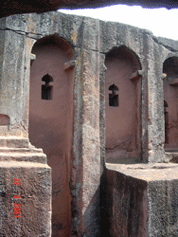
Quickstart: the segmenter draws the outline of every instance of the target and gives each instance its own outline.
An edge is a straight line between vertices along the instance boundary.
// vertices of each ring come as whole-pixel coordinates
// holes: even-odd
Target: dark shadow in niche
[[[168,80],[170,85],[174,85],[178,84],[176,82],[178,81],[174,81],[178,78],[178,57],[171,57],[167,59],[166,59],[163,65],[163,73],[166,73],[167,75],[167,80]]]
[[[119,97],[116,93],[116,91],[119,91],[118,87],[114,84],[112,84],[109,88],[110,91],[111,89],[112,93],[113,94],[109,94],[109,106],[118,107],[119,105]]]
[[[51,100],[52,98],[52,92],[53,86],[49,84],[51,83],[49,82],[53,82],[53,78],[48,74],[46,74],[42,79],[43,83],[44,81],[45,83],[46,84],[42,85],[41,90],[41,98],[44,100]]]
[[[0,126],[8,126],[10,123],[10,117],[8,115],[0,114]]]
[[[165,126],[165,143],[168,144],[169,143],[168,134],[168,125],[169,127],[168,118],[168,104],[165,100],[164,102],[164,112]]]

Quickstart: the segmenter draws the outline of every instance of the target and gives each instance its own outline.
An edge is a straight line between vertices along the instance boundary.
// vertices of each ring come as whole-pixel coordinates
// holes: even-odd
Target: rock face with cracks
[[[178,45],[176,41],[155,37],[151,32],[126,25],[110,22],[105,22],[89,18],[66,15],[55,11],[41,14],[24,14],[0,18],[0,138],[1,202],[2,210],[0,223],[5,223],[1,229],[1,235],[10,236],[10,229],[14,236],[83,236],[87,237],[110,236],[177,236],[177,211],[178,203],[177,198],[178,166],[170,162],[176,162],[178,157],[177,130],[172,128],[172,123],[177,124],[177,101],[170,91],[177,91],[178,59]],[[20,195],[19,204],[21,204],[21,219],[14,219],[13,213],[14,195]],[[13,178],[20,178],[22,182],[18,189],[13,183]],[[51,232],[51,213],[52,215],[52,235]],[[51,168],[52,170],[52,185],[51,182]]]

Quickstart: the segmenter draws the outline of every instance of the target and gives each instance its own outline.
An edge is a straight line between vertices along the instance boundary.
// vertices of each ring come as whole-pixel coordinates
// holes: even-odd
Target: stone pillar
[[[73,203],[72,210],[74,214],[72,222],[74,236],[97,236],[100,232],[100,181],[101,175],[100,152],[100,125],[99,121],[100,111],[99,98],[100,100],[99,89],[99,72],[98,68],[100,55],[96,52],[89,51],[84,49],[80,55],[80,60],[79,65],[77,62],[77,69],[78,83],[77,81],[78,94],[76,99],[77,107],[77,115],[76,113],[77,120],[74,129],[74,153],[75,161],[73,164],[73,175],[72,177],[74,190],[72,191],[73,197]],[[83,67],[83,73],[80,71]]]
[[[145,56],[143,65],[144,65],[143,71],[142,88],[142,142],[143,162],[149,162],[153,163],[158,162],[164,162],[165,158],[164,151],[164,122],[163,91],[162,68],[162,64],[160,60],[160,50],[159,45],[155,43],[149,35],[145,35],[144,42],[144,56]]]
[[[17,30],[17,31],[9,29],[9,25],[13,23],[9,21],[9,17],[1,20],[5,23],[2,27],[1,36],[1,44],[3,47],[3,54],[1,55],[2,59],[1,64],[1,92],[0,96],[1,110],[1,114],[9,116],[10,119],[6,133],[0,135],[11,136],[27,138],[28,136],[27,117],[26,115],[27,111],[24,107],[24,101],[26,98],[24,94],[29,92],[23,90],[27,89],[24,88],[25,84],[24,75],[26,69],[25,66],[25,39],[23,35],[19,33],[20,29]]]
[[[1,32],[0,41],[1,46],[0,49],[0,197],[1,207],[0,224],[1,226],[0,235],[5,236],[37,236],[42,235],[47,236],[51,236],[51,171],[46,161],[46,156],[41,149],[37,149],[30,144],[28,140],[28,119],[29,85],[29,74],[32,40],[25,37],[26,20],[24,15],[19,15],[18,17],[14,16],[7,18],[2,18],[0,21]]]
[[[72,179],[73,183],[72,195],[73,194],[72,218],[73,236],[100,236],[100,187],[101,177],[103,173],[104,165],[103,161],[101,161],[101,153],[105,152],[101,146],[101,137],[104,133],[99,130],[104,126],[100,122],[100,115],[104,119],[103,115],[100,110],[100,83],[101,69],[103,66],[104,58],[100,53],[98,49],[98,21],[95,25],[95,20],[91,19],[85,19],[85,23],[83,33],[83,43],[81,48],[77,50],[76,67],[76,78],[74,92],[75,96],[74,101],[75,105],[74,138],[74,155],[75,159],[73,163],[73,175]],[[102,140],[102,146],[104,142]]]

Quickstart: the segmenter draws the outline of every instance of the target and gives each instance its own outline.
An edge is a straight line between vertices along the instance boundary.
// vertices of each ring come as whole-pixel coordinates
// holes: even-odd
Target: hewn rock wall
[[[51,171],[48,165],[40,163],[34,162],[10,162],[8,161],[4,162],[0,161],[0,202],[1,208],[0,221],[0,236],[41,236],[39,235],[47,236],[51,236],[51,192]],[[20,194],[20,198],[13,198],[19,196]],[[16,181],[20,179],[20,183]]]
[[[177,220],[178,199],[177,198],[178,185],[177,174],[178,168],[177,164],[155,164],[151,166],[145,165],[127,165],[109,164],[106,165],[107,169],[106,173],[107,179],[107,188],[108,192],[107,201],[109,207],[108,210],[108,216],[110,220],[110,224],[109,228],[110,236],[114,236],[118,237],[121,236],[125,237],[129,236],[150,237],[156,236],[161,237],[172,236],[176,236],[178,231]]]
[[[131,236],[139,236],[145,237],[149,236],[148,233],[147,221],[148,217],[147,194],[147,182],[144,180],[138,180],[132,176],[128,176],[121,172],[116,169],[118,165],[111,167],[110,168],[110,164],[107,164],[107,169],[106,173],[107,179],[107,201],[108,205],[109,231],[110,236],[117,236],[115,237],[124,236],[122,237]]]
[[[89,61],[85,62],[85,58],[83,60],[83,53],[87,60],[90,60],[92,64],[91,67],[97,67],[97,77],[103,77],[100,71],[104,70],[103,61],[106,53],[110,51],[114,47],[118,48],[123,45],[134,52],[139,58],[142,69],[141,75],[142,87],[141,89],[142,93],[140,104],[141,109],[140,120],[141,125],[140,140],[139,145],[141,148],[142,155],[141,159],[145,161],[164,161],[164,125],[164,116],[162,103],[163,99],[163,83],[162,79],[163,67],[163,63],[170,54],[176,56],[177,54],[176,42],[172,41],[167,42],[167,39],[155,38],[150,32],[118,23],[107,22],[108,23],[88,18],[70,16],[53,12],[39,15],[34,14],[30,15],[18,15],[7,18],[6,23],[6,29],[5,33],[16,35],[13,37],[22,37],[22,43],[25,38],[24,45],[30,51],[30,47],[25,45],[32,45],[35,39],[38,39],[48,35],[57,34],[65,39],[74,47],[77,63],[77,68],[79,68],[79,74],[83,73]],[[10,70],[14,76],[15,84],[18,81],[15,75],[19,73],[24,73],[26,79],[28,77],[29,65],[25,71],[22,70],[14,71],[15,66],[11,66]],[[12,122],[16,112],[13,109],[7,112],[3,110],[3,114],[7,114],[11,119]],[[2,81],[7,79],[7,72],[3,71]],[[28,127],[25,116],[25,121],[22,117],[24,126]],[[74,97],[77,92],[78,88],[75,86]],[[11,57],[11,54],[6,54],[6,57]],[[27,99],[21,106],[26,105]],[[13,117],[10,113],[14,112]],[[13,50],[18,48],[14,46]],[[78,73],[76,69],[76,78]],[[20,125],[23,122],[19,121]],[[22,78],[23,74],[20,75]],[[12,88],[10,94],[13,90]]]
[[[117,23],[100,21],[94,19],[67,15],[56,12],[49,12],[42,14],[27,14],[12,16],[1,19],[0,24],[2,34],[0,39],[1,45],[0,51],[1,87],[0,99],[1,105],[1,123],[0,130],[1,160],[30,161],[45,163],[46,158],[42,151],[31,146],[28,142],[29,92],[30,60],[36,58],[30,54],[36,41],[49,36],[62,38],[70,44],[74,52],[75,67],[73,91],[73,99],[74,107],[70,111],[73,118],[73,124],[68,128],[73,136],[73,140],[68,143],[70,154],[68,183],[71,200],[71,220],[71,236],[100,236],[104,231],[103,223],[108,224],[107,215],[102,219],[107,212],[107,208],[117,210],[120,202],[109,203],[105,211],[106,185],[105,168],[105,137],[105,72],[107,68],[104,64],[107,53],[116,48],[123,47],[130,51],[139,59],[140,67],[130,71],[132,75],[131,79],[135,80],[139,77],[141,94],[135,106],[139,119],[139,126],[137,126],[137,144],[134,148],[139,154],[139,162],[148,163],[146,170],[150,171],[150,164],[157,162],[166,162],[164,147],[165,137],[163,95],[163,63],[170,56],[178,57],[178,49],[177,42],[155,37],[148,31]],[[145,186],[145,179],[137,180],[132,172],[131,185],[128,180],[123,186],[129,185],[131,192],[123,192],[124,197],[126,197],[121,214],[125,223],[121,232],[128,234],[140,233],[144,236],[146,232],[144,219],[148,214],[149,222],[155,224],[150,205],[154,205],[153,197],[149,203],[145,199],[154,196],[154,187],[150,185]],[[109,192],[115,192],[120,197],[122,192],[114,190],[114,185],[123,182],[126,174],[122,171],[112,169],[115,173],[113,179],[107,176],[110,183]],[[152,224],[147,227],[148,235],[152,236],[151,230]],[[129,225],[125,219],[124,209],[128,213]],[[134,212],[137,217],[136,226],[132,217]],[[14,155],[21,148],[21,156]],[[11,153],[7,153],[5,148],[12,148]],[[112,216],[118,220],[116,210]],[[114,162],[119,164],[120,160],[115,157]],[[121,225],[117,223],[114,228],[119,229]],[[174,202],[172,198],[169,211],[171,214],[171,206]],[[172,185],[170,195],[172,195],[174,187]],[[155,231],[164,228],[160,225]],[[122,119],[119,126],[123,128]],[[164,206],[168,196],[163,200]],[[111,77],[117,76],[114,72]],[[51,168],[47,167],[49,174]],[[43,184],[43,190],[45,194],[45,188]],[[159,213],[159,219],[163,214]],[[119,172],[123,173],[120,178]],[[167,187],[165,181],[163,186]],[[50,197],[47,202],[50,203]],[[141,186],[141,194],[139,192]],[[169,215],[173,218],[173,214]],[[143,221],[139,218],[143,217]]]

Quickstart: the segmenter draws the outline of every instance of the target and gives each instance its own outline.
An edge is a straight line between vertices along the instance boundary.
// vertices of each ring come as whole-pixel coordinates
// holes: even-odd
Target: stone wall
[[[144,179],[134,177],[134,173],[130,173],[131,179],[127,179],[127,172],[121,169],[121,163],[145,163],[146,169],[151,175],[151,164],[167,162],[171,159],[172,155],[166,153],[164,148],[165,138],[163,74],[163,64],[168,57],[177,57],[178,53],[177,42],[165,39],[154,37],[151,32],[126,25],[110,22],[105,22],[89,18],[66,15],[55,11],[42,14],[32,14],[11,16],[0,20],[1,33],[0,64],[1,85],[0,101],[1,105],[0,136],[0,150],[2,166],[8,169],[7,161],[16,161],[21,168],[27,164],[19,161],[41,163],[45,164],[43,171],[47,168],[48,176],[42,177],[40,184],[45,197],[49,196],[45,205],[50,206],[47,219],[46,233],[50,233],[51,197],[49,191],[51,187],[47,190],[43,184],[50,180],[50,169],[46,162],[52,166],[52,173],[55,169],[52,182],[55,183],[62,171],[59,163],[61,151],[64,155],[63,159],[66,164],[62,167],[68,171],[63,177],[66,183],[68,208],[64,209],[66,231],[58,222],[53,236],[58,235],[60,231],[65,236],[67,232],[73,236],[100,236],[108,230],[113,237],[118,230],[126,236],[132,235],[143,236],[155,236],[155,232],[163,229],[162,223],[151,232],[155,222],[152,216],[155,212],[154,207],[156,181],[151,184]],[[105,117],[107,122],[112,123],[106,115],[105,100],[108,105],[108,95],[105,90],[115,77],[114,82],[121,83],[120,92],[124,99],[125,92],[121,92],[124,86],[128,88],[127,81],[134,89],[128,95],[125,100],[129,104],[129,95],[134,110],[129,113],[125,107],[125,119],[118,119],[119,127],[116,131],[116,138],[122,142],[125,132],[128,138],[132,137],[131,146],[134,159],[127,160],[131,151],[127,145],[126,152],[120,160],[122,151],[118,149],[115,156],[111,156],[105,170],[105,145],[113,139],[112,134],[105,133]],[[64,80],[62,76],[66,67],[73,67],[73,81],[70,88],[70,104],[69,111],[64,108],[65,113],[71,119],[62,119],[62,129],[53,128],[55,114],[47,104],[51,113],[43,115],[35,106],[42,108],[40,95],[42,75],[50,75],[57,73]],[[39,67],[33,71],[33,66],[38,63],[41,54],[35,46],[35,42],[44,44],[43,39],[60,38],[70,46],[74,53],[68,62],[65,58],[56,59],[64,67],[47,72],[48,64],[38,71]],[[118,75],[120,71],[118,66],[110,69],[107,59],[108,53],[116,49],[116,55],[119,48],[123,48],[138,60],[131,63],[124,59],[127,63],[122,71],[126,77]],[[38,121],[33,124],[34,118],[41,115],[39,124],[43,117],[50,117],[47,127],[55,130],[60,148],[51,164],[49,150],[54,151],[53,147],[55,143],[50,135],[50,144],[47,138],[41,140],[42,133],[47,131],[45,125],[38,126]],[[29,93],[33,102],[30,112],[33,135],[30,135],[30,140],[36,146],[44,149],[48,156],[47,160],[41,149],[33,147],[29,142],[29,121]],[[162,176],[158,181],[164,182],[163,186],[171,189],[170,197],[177,182],[176,174],[171,178],[176,180],[174,185],[170,184],[166,186],[167,178]],[[121,195],[124,195],[123,209],[120,213],[123,227],[118,219],[118,211]],[[36,94],[31,91],[29,85],[31,63],[32,67],[31,75],[36,81],[30,85],[37,89]],[[61,103],[65,96],[62,96],[60,100],[54,107],[62,111]],[[169,198],[170,202],[169,213],[173,213],[171,207],[174,203],[174,199]],[[130,136],[128,132],[130,125],[135,128]],[[108,170],[112,165],[117,163],[118,170],[115,165],[112,167],[114,175]],[[128,192],[122,191],[126,184],[130,188]],[[24,221],[28,222],[30,215],[24,215]],[[21,227],[14,233],[20,237]],[[36,200],[40,198],[40,193],[35,193]],[[107,83],[107,76],[109,69],[111,73]],[[164,206],[168,198],[168,194],[163,201]],[[34,133],[40,128],[37,135],[37,141]],[[168,165],[165,171],[172,171]],[[108,194],[114,193],[108,201]],[[133,220],[134,213],[136,213],[137,220]],[[35,59],[35,52],[37,56],[36,62],[30,62]],[[124,128],[121,138],[119,131]],[[121,64],[122,58],[119,58],[117,63]],[[163,214],[158,211],[160,220]],[[128,215],[126,219],[124,216],[124,210]],[[46,47],[46,55],[50,47]],[[53,205],[53,209],[57,209],[57,205]],[[41,217],[43,210],[39,208]],[[174,166],[174,171],[177,171],[177,166]],[[145,224],[148,216],[149,222]],[[57,113],[57,118],[62,114]],[[128,118],[132,114],[134,118]],[[33,182],[39,182],[36,178]],[[54,185],[52,192],[54,197]],[[177,219],[175,215],[174,224]],[[159,200],[159,195],[155,198]],[[172,219],[174,214],[170,214]],[[39,225],[43,220],[39,220]],[[27,236],[31,236],[29,231]],[[55,222],[53,218],[53,227]],[[49,122],[52,118],[53,122]]]
[[[137,236],[142,237],[165,236],[176,236],[178,231],[177,220],[177,216],[178,200],[176,196],[177,194],[177,187],[178,183],[177,176],[178,167],[177,164],[155,164],[150,166],[137,164],[138,165],[127,165],[109,164],[106,165],[107,169],[107,188],[108,192],[107,201],[108,205],[109,231],[109,236]]]

